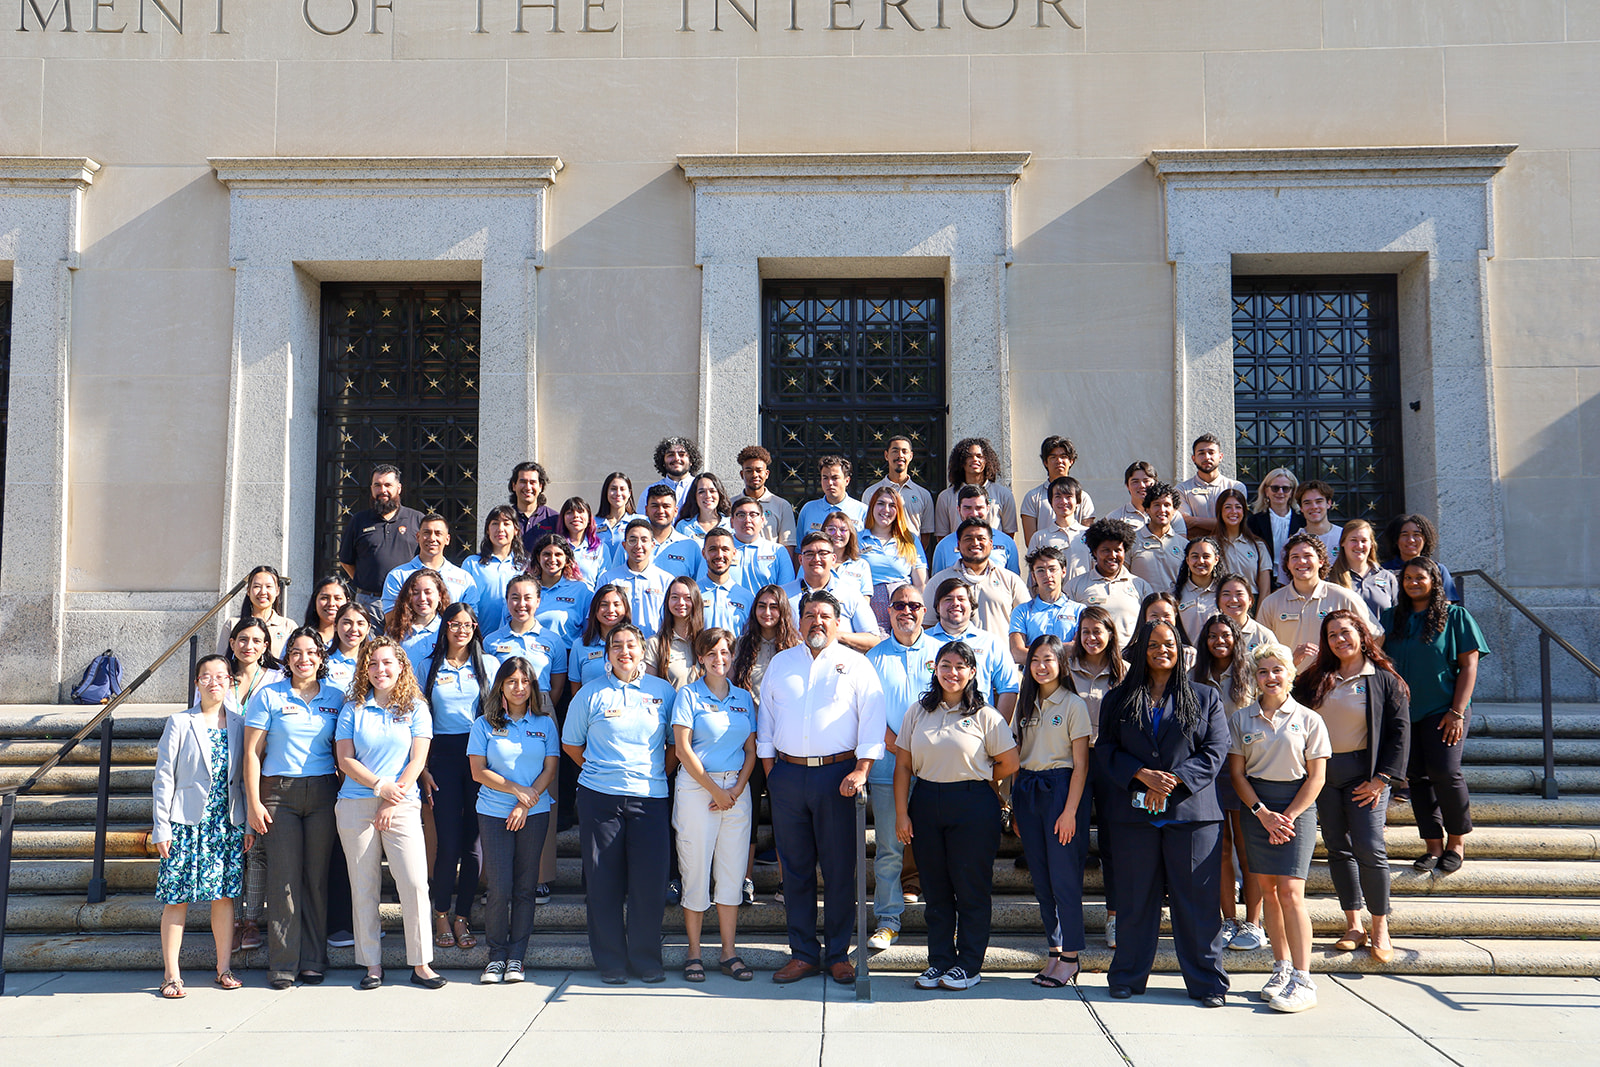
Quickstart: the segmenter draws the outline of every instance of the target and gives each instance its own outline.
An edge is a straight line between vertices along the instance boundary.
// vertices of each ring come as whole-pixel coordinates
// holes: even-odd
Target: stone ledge
[[[0,156],[0,183],[11,188],[31,188],[46,189],[69,185],[82,189],[91,185],[95,176],[101,169],[101,164],[89,157],[36,157]]]
[[[359,188],[364,183],[442,184],[450,187],[445,191],[502,187],[549,186],[565,164],[557,156],[443,156],[439,157],[219,157],[207,159],[221,182],[236,191],[302,186],[313,183],[337,183],[342,189]]]
[[[676,158],[688,181],[697,184],[743,179],[803,180],[808,179],[870,179],[892,182],[908,179],[988,180],[992,184],[1014,184],[1031,158],[1030,152],[989,152],[738,154],[681,155]]]
[[[1484,182],[1504,167],[1516,145],[1429,146],[1255,149],[1185,149],[1152,151],[1146,158],[1160,180],[1197,185],[1315,184],[1329,180],[1344,185],[1428,183],[1433,184],[1467,184]]]

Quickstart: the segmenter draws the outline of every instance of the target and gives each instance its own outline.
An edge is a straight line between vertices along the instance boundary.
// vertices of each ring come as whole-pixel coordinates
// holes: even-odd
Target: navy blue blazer
[[[1214,785],[1226,763],[1230,745],[1230,732],[1220,696],[1214,687],[1194,683],[1193,688],[1201,703],[1201,717],[1195,731],[1184,731],[1171,714],[1164,716],[1154,739],[1134,717],[1132,703],[1119,700],[1117,687],[1103,699],[1099,736],[1093,749],[1097,765],[1114,787],[1105,818],[1112,822],[1139,823],[1157,819],[1187,821],[1220,821],[1224,818]],[[1132,796],[1146,787],[1133,776],[1143,768],[1159,769],[1177,776],[1179,784],[1170,795],[1167,810],[1157,815],[1132,806]]]

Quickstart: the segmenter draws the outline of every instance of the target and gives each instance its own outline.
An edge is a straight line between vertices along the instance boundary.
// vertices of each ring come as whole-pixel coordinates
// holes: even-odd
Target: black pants
[[[943,784],[918,778],[907,806],[918,854],[925,908],[930,966],[946,970],[959,965],[970,975],[980,974],[990,937],[994,862],[1001,836],[1000,799],[987,782],[970,780]]]
[[[776,846],[780,857],[791,955],[807,963],[830,965],[847,960],[856,904],[855,886],[856,866],[854,799],[840,795],[841,780],[855,767],[850,759],[820,767],[807,767],[775,760],[768,781]],[[817,872],[819,865],[824,879],[823,902],[824,943],[819,954],[816,918]]]
[[[1117,945],[1108,975],[1108,984],[1144,991],[1155,958],[1164,896],[1169,906],[1175,949],[1189,996],[1198,999],[1227,992],[1229,981],[1221,961],[1221,948],[1213,947],[1220,928],[1220,822],[1188,822],[1156,826],[1147,822],[1114,822],[1107,828],[1115,840],[1119,865]]]
[[[1075,815],[1076,826],[1071,843],[1061,844],[1054,826],[1066,808],[1073,771],[1072,767],[1040,771],[1020,770],[1013,789],[1013,820],[1026,857],[1048,944],[1073,953],[1086,947],[1082,904],[1084,867],[1088,849],[1090,790],[1083,790]]]
[[[1359,911],[1365,905],[1373,916],[1388,915],[1390,908],[1390,872],[1384,836],[1389,791],[1386,787],[1376,804],[1370,808],[1359,806],[1353,798],[1353,790],[1368,781],[1369,752],[1365,749],[1354,752],[1334,754],[1327,764],[1325,784],[1317,799],[1317,810],[1331,877],[1343,911]]]
[[[330,933],[336,931],[353,932],[353,903],[347,863],[340,836],[335,831],[331,843],[328,873],[327,928]]]
[[[1470,803],[1461,768],[1465,737],[1456,745],[1446,745],[1439,729],[1447,712],[1439,712],[1413,724],[1407,775],[1411,791],[1411,803],[1419,834],[1425,840],[1443,839],[1447,834],[1464,835],[1471,832]]]
[[[579,784],[576,797],[588,916],[588,939],[595,963],[603,978],[623,977],[630,971],[641,978],[662,973],[661,940],[669,859],[670,803],[664,798],[648,798],[601,793]]]
[[[337,790],[337,777],[331,774],[306,777],[264,777],[262,802],[272,822],[264,841],[267,859],[268,968],[273,978],[292,978],[301,971],[327,971],[327,902],[328,866],[333,840],[337,839],[334,806]]]
[[[1099,765],[1099,760],[1092,760],[1090,768],[1090,791],[1092,795],[1093,821],[1097,831],[1097,852],[1101,865],[1103,888],[1107,911],[1114,914],[1119,910],[1116,901],[1116,872],[1114,856],[1115,833],[1109,827],[1108,813],[1115,803],[1127,804],[1127,790],[1114,786]]]
[[[479,884],[482,859],[476,805],[479,785],[471,776],[466,750],[469,734],[442,734],[433,737],[428,756],[428,766],[435,783],[433,805],[436,840],[436,857],[430,883],[431,906],[438,912],[452,911],[465,920],[470,916]]]
[[[530,936],[535,924],[536,896],[541,858],[551,813],[547,811],[528,816],[521,830],[509,831],[504,817],[479,814],[480,840],[484,856],[488,886],[486,920],[489,961],[521,960],[525,957]]]

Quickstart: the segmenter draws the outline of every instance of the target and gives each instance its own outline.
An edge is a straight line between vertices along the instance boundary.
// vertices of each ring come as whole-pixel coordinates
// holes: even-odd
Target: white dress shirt
[[[865,656],[835,641],[814,656],[804,644],[775,654],[761,680],[757,735],[757,755],[768,759],[779,753],[799,757],[823,757],[853,750],[858,759],[880,759],[885,751],[886,714],[881,680]]]

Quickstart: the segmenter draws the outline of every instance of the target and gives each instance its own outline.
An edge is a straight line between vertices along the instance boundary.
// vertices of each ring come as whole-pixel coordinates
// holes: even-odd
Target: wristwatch
[[[1250,808],[1251,814],[1258,814],[1267,808],[1264,802],[1259,800]]]

